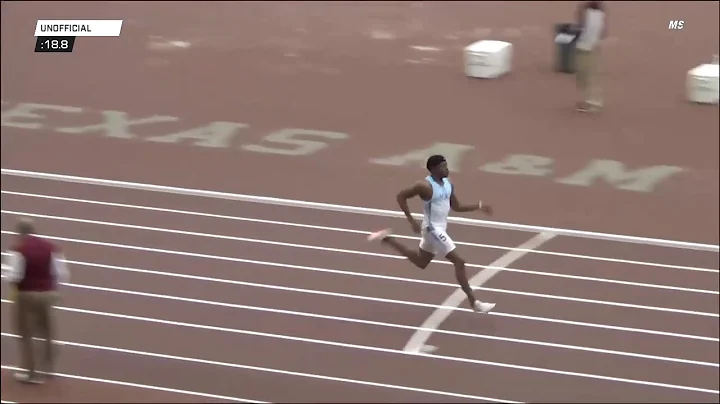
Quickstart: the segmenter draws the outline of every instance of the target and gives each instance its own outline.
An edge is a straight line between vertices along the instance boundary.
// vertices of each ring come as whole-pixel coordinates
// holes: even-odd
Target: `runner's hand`
[[[412,219],[408,221],[410,221],[410,224],[414,233],[416,234],[420,234],[421,232],[421,227],[419,223],[416,220]]]

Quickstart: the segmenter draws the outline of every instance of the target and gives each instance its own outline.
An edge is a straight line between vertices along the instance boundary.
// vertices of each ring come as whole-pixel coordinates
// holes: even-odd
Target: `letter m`
[[[669,26],[668,29],[673,30],[680,30],[682,29],[684,25],[684,21],[682,20],[672,20],[669,22]]]
[[[683,171],[682,167],[668,166],[661,165],[642,168],[632,171],[626,170],[625,166],[620,162],[611,160],[593,160],[589,165],[582,170],[573,174],[568,177],[557,180],[559,183],[578,186],[591,186],[599,179],[604,180],[617,189],[640,192],[651,192],[659,182],[673,175]]]

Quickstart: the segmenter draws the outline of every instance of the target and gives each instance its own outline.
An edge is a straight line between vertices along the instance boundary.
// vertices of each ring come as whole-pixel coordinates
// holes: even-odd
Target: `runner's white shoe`
[[[367,241],[372,241],[381,240],[387,237],[391,234],[392,234],[392,230],[388,228],[370,234],[367,239],[369,240]]]
[[[474,311],[482,313],[487,313],[491,311],[496,305],[495,303],[491,303],[485,302],[475,301],[474,307]]]

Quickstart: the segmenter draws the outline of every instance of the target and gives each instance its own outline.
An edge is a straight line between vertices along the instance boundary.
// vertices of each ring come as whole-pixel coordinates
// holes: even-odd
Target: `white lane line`
[[[613,306],[680,314],[720,318],[720,314],[704,312],[643,305],[570,297],[510,290],[482,287],[477,287],[474,289],[507,294],[541,298],[556,300],[571,301],[592,304],[598,304],[608,306]],[[132,250],[166,254],[187,256],[236,262],[241,262],[243,259],[180,251],[160,249],[130,245],[126,245],[95,241],[76,239],[56,236],[44,235],[45,238],[52,240],[117,248]],[[15,232],[2,230],[2,234],[8,234],[15,235]]]
[[[104,226],[125,228],[139,230],[160,232],[198,237],[202,237],[287,247],[366,256],[399,260],[405,260],[403,256],[389,254],[368,252],[364,251],[334,248],[268,240],[197,232],[173,229],[144,226],[121,223],[48,215],[26,212],[2,210],[1,214],[8,214],[40,218],[52,220],[91,224]],[[489,270],[501,270],[539,276],[546,276],[578,280],[634,286],[695,293],[712,294],[720,296],[720,291],[689,288],[634,282],[613,280],[591,277],[553,273],[496,266],[493,262],[491,265],[465,264],[471,268],[479,268]],[[509,250],[525,255],[530,249],[517,247]],[[442,260],[432,260],[434,264],[453,265],[449,262]]]
[[[686,386],[616,377],[544,368],[462,358],[437,355],[428,355],[420,353],[412,353],[401,350],[383,348],[318,340],[281,335],[254,332],[243,330],[224,329],[220,327],[199,326],[200,329],[205,327],[243,334],[260,336],[264,337],[354,349],[396,354],[414,357],[421,357],[431,360],[441,360],[519,370],[556,375],[608,381],[629,384],[648,386],[679,390],[713,394],[720,394],[720,391],[690,386]],[[118,348],[110,348],[115,352],[129,353],[215,365],[257,369],[259,368],[244,365],[206,360],[140,351],[135,351]],[[430,390],[425,390],[424,392],[449,396],[495,401],[500,400],[484,397],[461,395],[454,393]],[[91,347],[106,350],[110,347],[93,345],[64,341],[57,341],[61,345],[84,347]],[[399,388],[406,390],[411,389],[422,392],[422,389],[385,384],[379,387]],[[2,332],[3,337],[20,338],[13,334]],[[148,319],[165,324],[176,323],[165,320]],[[350,379],[344,379],[357,383],[360,380]],[[133,320],[139,320],[143,318],[131,316]],[[113,313],[104,313],[104,315],[117,316]],[[362,380],[362,384],[371,383]],[[186,323],[179,323],[174,325],[183,324],[190,325]],[[299,374],[296,372],[287,372],[293,374]],[[312,374],[316,378],[320,375]],[[278,372],[277,368],[271,370]]]
[[[161,193],[204,198],[238,201],[275,206],[286,206],[294,208],[320,210],[383,217],[404,218],[404,214],[396,210],[388,210],[308,201],[287,199],[254,195],[167,186],[152,184],[84,177],[52,173],[48,173],[2,168],[0,171],[2,175],[78,184]],[[527,225],[504,222],[497,222],[459,217],[449,217],[449,222],[455,224],[536,233],[541,233],[545,232],[563,236],[585,238],[597,240],[607,240],[623,243],[632,243],[682,249],[692,249],[702,251],[720,252],[720,245],[714,245],[661,239],[584,231],[567,229]],[[412,214],[416,218],[422,218],[421,214]]]
[[[62,284],[67,287],[151,298],[196,304],[278,314],[352,323],[391,328],[411,330],[419,330],[413,326],[336,316],[323,315],[314,313],[286,310],[238,304],[168,295],[80,284]],[[533,340],[477,334],[454,331],[427,328],[426,331],[455,336],[489,340],[562,349],[581,351],[661,361],[713,367],[720,367],[720,364],[679,358],[667,357],[580,346],[552,343]],[[64,307],[59,310],[74,311],[104,315],[100,312]],[[12,300],[1,299],[2,303],[12,304]]]
[[[450,315],[453,311],[439,308],[433,311],[425,320],[419,328],[413,333],[403,349],[404,351],[416,353],[428,352],[424,348],[433,331],[439,329],[442,324]],[[495,269],[486,269],[477,273],[469,281],[470,285],[480,287],[501,271],[505,267],[511,264],[522,257],[527,253],[519,251],[510,251],[499,258],[490,265]],[[537,248],[554,237],[554,235],[546,233],[540,233],[517,247],[520,249],[533,249]],[[457,289],[450,295],[449,295],[441,305],[443,307],[458,308],[462,303],[467,301],[467,298],[462,290]],[[485,300],[482,295],[480,297],[481,302]]]
[[[220,219],[226,220],[241,221],[318,230],[349,233],[363,235],[368,235],[370,231],[296,223],[263,219],[215,214],[202,212],[153,207],[149,206],[118,203],[84,199],[54,196],[11,191],[0,191],[4,194],[34,198],[56,200],[77,203],[91,204],[132,209],[143,210]],[[628,260],[597,256],[537,250],[527,250],[523,252],[535,254],[550,255],[569,258],[574,258],[652,267],[704,272],[718,273],[718,269],[675,265],[641,261]],[[456,245],[461,245],[480,248],[523,251],[516,248],[489,244],[455,241]],[[400,235],[395,235],[396,238],[418,241],[419,237]],[[540,274],[557,275],[552,273],[536,272]]]
[[[243,398],[226,396],[192,391],[135,383],[106,379],[60,373],[53,373],[54,377],[86,381],[98,383],[116,385],[126,387],[131,387],[141,389],[152,390],[172,393],[213,399],[247,403],[267,403],[262,401],[249,400]],[[12,366],[2,365],[3,370],[19,371],[22,368]],[[3,401],[3,403],[11,403],[8,401]]]
[[[102,264],[68,260],[67,263],[74,265],[85,266],[128,272],[147,274],[221,283],[263,288],[291,291],[301,293],[314,294],[360,300],[376,301],[386,303],[428,308],[435,309],[439,308],[450,309],[446,307],[410,301],[400,301],[348,294],[341,294],[310,289],[301,289],[284,287],[265,284],[257,284],[240,281],[202,276],[182,274]],[[546,322],[550,323],[634,333],[711,342],[720,342],[719,338],[635,328],[599,324],[531,316],[493,311],[491,315],[522,320]],[[71,287],[84,288],[94,290],[113,291],[109,289],[93,286],[73,284],[67,284]],[[258,310],[265,309],[252,306],[221,304],[227,307],[233,307]],[[438,330],[435,332],[469,336],[464,333],[442,330]],[[452,310],[476,314],[468,309],[456,308]],[[451,284],[442,284],[437,282],[430,283],[456,288],[458,286]],[[291,265],[277,264],[281,266],[296,267]],[[343,272],[349,275],[356,275],[352,272]],[[369,322],[366,324],[375,324],[375,322]],[[344,271],[335,271],[340,274]],[[276,311],[280,314],[284,311]]]
[[[431,46],[411,45],[410,48],[414,50],[428,52],[437,52],[442,51],[442,48]]]
[[[59,345],[133,355],[161,359],[173,360],[182,362],[193,363],[230,368],[277,374],[345,383],[421,393],[458,398],[496,402],[509,403],[515,403],[517,402],[487,397],[463,394],[444,391],[419,388],[374,382],[307,373],[270,368],[194,358],[121,348],[65,341],[57,341]],[[0,335],[11,338],[19,338],[19,335],[3,332]]]

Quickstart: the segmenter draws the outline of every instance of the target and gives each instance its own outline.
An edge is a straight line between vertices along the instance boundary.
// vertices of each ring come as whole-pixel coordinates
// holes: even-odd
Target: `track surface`
[[[7,303],[2,304],[3,401],[150,401],[181,402],[247,400],[271,402],[309,401],[441,402],[452,401],[573,401],[718,402],[718,254],[556,237],[539,249],[581,256],[528,253],[478,292],[499,306],[489,317],[456,310],[429,339],[434,355],[405,354],[402,349],[416,328],[455,288],[449,266],[435,263],[423,273],[365,241],[363,233],[392,224],[404,232],[403,221],[2,176],[2,230],[12,231],[12,218],[19,212],[37,214],[43,234],[70,239],[61,242],[74,264],[72,285],[66,285],[60,316],[63,378],[35,390],[9,382],[9,368],[17,363]],[[529,96],[572,84],[535,69],[551,52],[539,46],[536,22],[543,28],[570,12],[559,6],[489,2],[485,5],[384,3],[368,6],[154,3],[111,2],[92,4],[3,3],[3,113],[20,101],[130,112],[132,116],[177,115],[197,125],[224,120],[252,123],[251,139],[283,126],[352,131],[352,142],[339,143],[310,157],[269,155],[150,142],[2,126],[2,167],[367,206],[392,208],[392,195],[400,185],[423,175],[414,169],[369,165],[367,159],[400,153],[436,141],[476,143],[477,110],[485,111],[482,130],[497,130],[478,147],[500,152],[555,153],[566,165],[597,154],[638,164],[672,163],[693,168],[689,182],[673,182],[654,193],[636,194],[605,188],[571,188],[510,177],[482,177],[482,188],[499,210],[499,220],[686,240],[717,244],[717,112],[669,102],[678,90],[645,84],[688,69],[668,61],[648,75],[629,72],[632,63],[664,54],[647,40],[678,41],[665,32],[642,31],[629,17],[650,14],[638,4],[624,3],[613,26],[620,40],[607,58],[614,71],[615,104],[600,118],[585,119],[563,112],[572,96],[540,100]],[[518,80],[488,84],[480,94],[456,76],[458,68],[451,60],[412,71],[396,51],[454,30],[464,45],[475,24],[473,12],[501,27],[510,14],[523,35],[512,40],[520,52]],[[32,40],[24,35],[38,18],[124,18],[128,23],[112,48],[100,40],[78,42],[77,53],[52,56],[52,69],[31,52]],[[683,48],[675,59],[691,64],[717,48],[717,3],[677,4],[653,4],[659,20],[693,18],[716,32],[686,30],[684,41],[701,45]],[[514,248],[532,234],[455,226],[451,234],[458,241]],[[350,232],[42,198],[38,194],[357,230]],[[200,44],[183,53],[147,53],[149,35],[177,36]],[[462,245],[463,253],[473,265],[487,265],[505,253],[504,249]],[[465,168],[454,177],[466,198],[477,197],[477,173]],[[396,39],[371,48],[358,33],[371,25],[375,33],[393,30]],[[587,255],[655,263],[646,265],[588,259]],[[653,88],[654,96],[621,90],[633,86]],[[288,47],[303,55],[304,62],[287,62]],[[65,125],[90,124],[56,116]],[[108,222],[155,228],[111,227]],[[3,232],[2,247],[7,248],[11,236]],[[656,116],[665,107],[673,116]],[[203,234],[179,234],[162,228]],[[406,18],[423,26],[403,25]],[[104,246],[76,240],[112,243]]]
[[[717,390],[718,363],[717,254],[561,238],[550,240],[541,250],[587,255],[601,252],[604,256],[710,269],[706,271],[613,263],[532,253],[511,266],[540,273],[519,273],[511,269],[491,281],[482,297],[498,303],[498,313],[489,317],[461,311],[452,314],[441,330],[465,334],[434,333],[428,343],[439,348],[434,357],[405,354],[401,350],[413,330],[453,289],[450,267],[436,264],[424,272],[413,270],[402,260],[370,254],[381,253],[360,234],[94,204],[29,196],[44,194],[67,198],[121,202],[126,204],[366,231],[393,220],[195,198],[4,177],[3,229],[9,229],[11,214],[36,213],[46,235],[65,237],[63,243],[73,264],[73,285],[65,289],[62,306],[95,312],[60,311],[61,340],[284,370],[513,401],[601,400],[716,401],[717,394],[597,379],[602,376]],[[312,379],[177,360],[163,359],[67,346],[63,350],[62,372],[272,402],[303,401],[455,401],[458,397]],[[458,241],[486,242],[511,249],[529,237],[526,233],[456,228]],[[503,250],[463,246],[469,262],[487,264],[502,254]],[[285,310],[393,324],[393,327],[273,312],[269,309]],[[560,278],[558,274],[603,278],[641,284],[632,285]],[[11,382],[3,396],[25,401],[33,397]],[[3,363],[14,363],[14,340],[3,338]],[[98,383],[60,395],[65,400],[79,399],[86,389],[107,389]],[[125,397],[139,401],[152,399],[142,388]],[[689,288],[695,291],[662,290],[649,284]],[[143,230],[108,225],[112,222],[148,227]],[[601,302],[561,301],[555,296],[595,300]],[[646,330],[642,332],[611,330],[610,325]],[[551,374],[528,368],[509,368],[504,364],[553,370]],[[557,320],[578,321],[596,326],[560,324]],[[69,239],[110,243],[114,246],[85,244]],[[531,345],[533,341],[566,345],[561,347]],[[187,323],[191,325],[158,324],[157,319]],[[131,250],[126,246],[138,246],[166,252]],[[560,375],[560,371],[579,372],[594,376]],[[106,317],[102,312],[143,318]],[[633,357],[629,353],[659,356],[653,359]],[[219,257],[241,258],[255,263],[231,261]],[[123,290],[155,294],[151,297],[128,293]],[[587,347],[619,352],[587,352]],[[351,250],[357,253],[322,250],[330,248]],[[617,307],[616,302],[646,307]],[[671,362],[672,358],[696,361],[692,363]],[[177,252],[203,254],[190,258]],[[90,266],[86,263],[116,266],[111,268]],[[179,235],[166,229],[196,233]],[[174,296],[199,300],[175,301]],[[248,331],[277,335],[248,335]],[[364,347],[336,346],[340,342]],[[296,244],[279,246],[266,241]],[[396,279],[370,278],[375,274]],[[312,343],[291,338],[312,338]],[[103,222],[78,222],[74,218]],[[13,332],[4,322],[3,332]],[[11,307],[3,303],[3,315]]]

